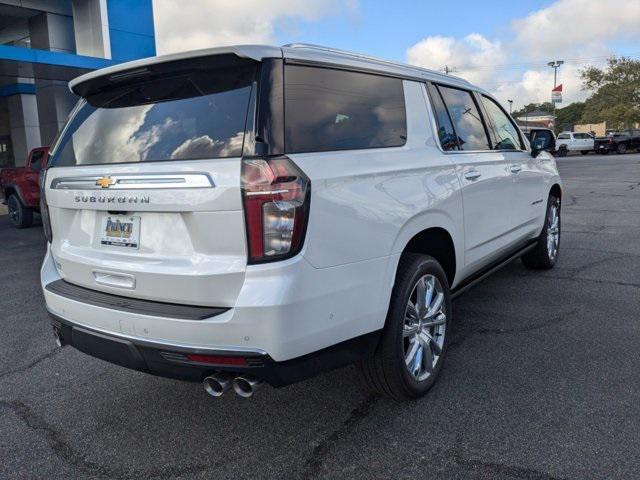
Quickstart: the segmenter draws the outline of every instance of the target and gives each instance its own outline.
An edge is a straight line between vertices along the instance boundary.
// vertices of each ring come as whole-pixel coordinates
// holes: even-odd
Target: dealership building
[[[156,55],[152,0],[0,0],[0,166],[22,166],[30,149],[50,144],[61,127],[78,98],[68,91],[67,82],[78,75],[122,62]]]

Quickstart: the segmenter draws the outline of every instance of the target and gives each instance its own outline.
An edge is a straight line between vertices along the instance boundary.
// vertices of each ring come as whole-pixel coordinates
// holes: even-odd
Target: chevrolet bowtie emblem
[[[115,184],[116,182],[113,178],[109,177],[103,177],[96,180],[95,184],[103,188],[109,188],[110,186]]]

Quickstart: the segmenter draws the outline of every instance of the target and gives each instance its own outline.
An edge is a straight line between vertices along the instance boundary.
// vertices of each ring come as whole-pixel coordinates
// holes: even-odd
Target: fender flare
[[[17,184],[13,183],[8,183],[3,186],[3,189],[5,197],[5,202],[8,201],[8,191],[13,190],[17,195],[21,203],[26,206],[22,192],[20,188]]]

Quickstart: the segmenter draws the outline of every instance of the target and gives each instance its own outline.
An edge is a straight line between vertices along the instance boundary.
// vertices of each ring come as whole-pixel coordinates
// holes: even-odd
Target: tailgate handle
[[[92,271],[96,283],[101,285],[118,288],[135,289],[135,278],[133,275],[110,272],[104,271],[94,270]]]

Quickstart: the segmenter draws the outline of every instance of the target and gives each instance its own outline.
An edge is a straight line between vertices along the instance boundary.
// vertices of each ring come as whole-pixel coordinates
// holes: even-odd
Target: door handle
[[[515,174],[515,173],[519,173],[522,169],[523,168],[519,165],[517,164],[510,166],[510,171]]]
[[[465,172],[464,177],[467,179],[472,181],[475,180],[481,176],[481,174],[478,170],[474,169],[472,169]]]

